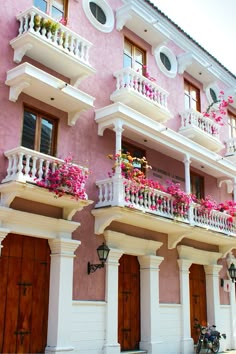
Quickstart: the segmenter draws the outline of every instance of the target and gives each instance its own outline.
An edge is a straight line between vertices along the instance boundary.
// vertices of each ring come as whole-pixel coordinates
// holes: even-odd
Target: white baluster
[[[25,165],[24,171],[25,173],[25,177],[27,180],[30,179],[30,161],[31,155],[27,154],[24,156],[26,156]]]
[[[43,176],[43,169],[44,159],[42,158],[40,158],[39,161],[38,173],[36,174],[39,176],[37,176],[39,180],[42,180]]]
[[[33,162],[31,170],[31,178],[34,180],[36,178],[36,174],[37,170],[36,167],[37,157],[35,156],[34,155],[32,159],[33,161]]]

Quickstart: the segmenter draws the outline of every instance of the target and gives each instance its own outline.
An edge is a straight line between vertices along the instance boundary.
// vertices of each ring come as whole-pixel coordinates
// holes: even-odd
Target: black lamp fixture
[[[236,281],[236,268],[234,264],[235,263],[231,263],[230,267],[229,267],[228,271],[233,283]]]
[[[98,247],[97,250],[98,257],[101,263],[99,264],[91,264],[89,261],[88,264],[88,270],[87,268],[88,274],[93,273],[98,269],[101,268],[103,268],[109,254],[110,250],[107,245],[105,245],[104,243]]]

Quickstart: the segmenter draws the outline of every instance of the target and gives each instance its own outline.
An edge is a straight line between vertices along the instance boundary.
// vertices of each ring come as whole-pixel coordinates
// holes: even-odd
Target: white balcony
[[[235,137],[228,139],[226,142],[226,147],[225,158],[226,156],[228,161],[229,160],[234,163],[236,163],[236,138]]]
[[[114,102],[118,102],[122,103],[147,116],[158,122],[162,122],[166,121],[172,117],[171,113],[169,112],[167,104],[168,92],[163,89],[150,80],[134,70],[130,68],[125,68],[113,74],[116,79],[116,90],[111,94],[110,99]]]
[[[55,20],[35,7],[31,7],[31,8],[21,13],[16,17],[19,22],[19,32],[17,37],[10,41],[10,44],[14,50],[14,60],[16,63],[20,63],[25,55],[39,62],[49,68],[71,79],[71,84],[77,86],[82,79],[94,73],[95,69],[89,64],[89,50],[92,44],[62,24],[55,22]]]
[[[136,191],[130,187],[130,182],[124,183],[124,179],[115,176],[104,180],[96,182],[99,192],[98,202],[92,212],[95,217],[95,232],[98,234],[102,233],[109,224],[114,221],[154,231],[168,234],[168,247],[173,248],[184,238],[188,238],[194,240],[211,244],[215,244],[219,246],[220,252],[224,253],[233,247],[236,240],[236,221],[230,222],[227,214],[215,210],[210,213],[205,213],[199,212],[199,205],[195,204],[191,205],[189,211],[183,206],[179,214],[177,215],[174,208],[172,196],[159,190],[147,189]]]
[[[88,110],[93,107],[94,97],[91,96],[75,87],[68,84],[63,81],[28,63],[23,63],[8,71],[7,74],[6,85],[10,86],[9,100],[13,102],[17,101],[19,96],[22,92],[43,102],[68,113],[68,125],[74,125],[82,112]]]
[[[192,109],[189,109],[181,114],[181,126],[179,130],[179,133],[205,147],[212,151],[217,152],[224,148],[224,146],[219,137],[220,129],[220,125],[215,122],[211,119],[203,116],[203,114]]]
[[[37,180],[41,180],[49,168],[53,170],[55,169],[56,161],[62,162],[62,160],[23,147],[17,147],[4,153],[4,154],[8,160],[7,174],[0,184],[1,206],[8,207],[16,197],[40,203],[57,207],[63,209],[63,219],[71,220],[76,211],[82,210],[86,206],[93,202],[89,200],[76,200],[71,198],[71,195],[65,195],[59,198],[55,198],[55,194],[45,188],[37,186]]]

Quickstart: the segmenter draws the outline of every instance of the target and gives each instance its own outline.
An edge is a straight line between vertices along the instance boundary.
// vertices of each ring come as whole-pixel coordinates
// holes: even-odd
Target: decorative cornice
[[[179,255],[179,259],[182,259],[190,261],[193,263],[197,264],[206,265],[217,265],[217,263],[218,259],[222,258],[222,254],[217,252],[211,252],[198,249],[191,247],[180,245],[181,246],[177,246],[178,253]]]

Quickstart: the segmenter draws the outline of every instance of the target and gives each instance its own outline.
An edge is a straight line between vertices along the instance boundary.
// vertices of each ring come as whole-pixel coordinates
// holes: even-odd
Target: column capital
[[[219,273],[223,266],[222,265],[218,265],[217,264],[213,265],[205,265],[204,267],[206,276],[207,275],[211,275],[216,276],[218,277]]]
[[[164,259],[164,257],[157,256],[151,255],[147,255],[143,256],[139,256],[138,258],[140,265],[141,270],[144,269],[151,269],[151,268],[155,269],[159,269],[159,267],[161,263]]]
[[[1,228],[0,229],[0,257],[1,255],[1,249],[3,248],[2,244],[1,244],[4,239],[10,232],[10,231],[9,229]]]
[[[110,265],[119,265],[119,260],[124,253],[124,251],[119,249],[110,248],[110,250],[108,258],[106,263]]]
[[[60,238],[58,239],[49,239],[48,242],[51,250],[51,254],[53,255],[57,255],[70,256],[74,257],[74,253],[75,251],[81,243],[80,241],[72,239]]]
[[[182,259],[178,259],[177,262],[178,262],[179,270],[182,272],[189,272],[189,269],[193,262],[189,260]]]
[[[191,158],[190,158],[189,154],[185,154],[183,161],[185,164],[190,164],[191,162]]]
[[[117,119],[114,124],[113,132],[114,130],[116,133],[120,133],[120,134],[124,131],[123,126],[123,121],[121,119]]]

